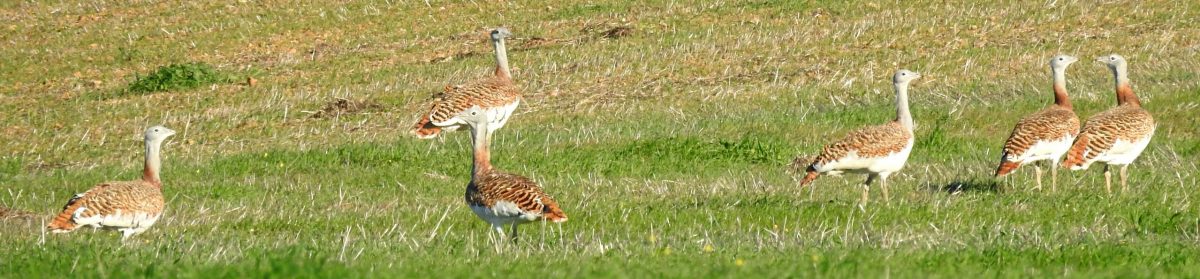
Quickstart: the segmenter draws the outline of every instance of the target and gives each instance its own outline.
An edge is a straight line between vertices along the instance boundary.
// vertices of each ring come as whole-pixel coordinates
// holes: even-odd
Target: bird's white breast
[[[1151,139],[1153,134],[1153,129],[1151,133],[1140,139],[1134,141],[1118,140],[1114,143],[1112,147],[1105,151],[1097,157],[1096,161],[1103,162],[1112,165],[1125,165],[1130,164],[1137,159],[1147,146]]]
[[[494,225],[503,225],[517,223],[527,223],[535,220],[541,215],[522,210],[514,203],[506,201],[498,201],[492,207],[480,206],[470,206],[473,212],[482,219]]]
[[[113,214],[100,215],[96,215],[88,217],[80,217],[80,215],[88,209],[81,207],[74,214],[75,218],[73,218],[76,224],[101,228],[117,229],[128,228],[148,228],[154,225],[159,218],[161,214],[142,212],[127,212],[118,209]]]

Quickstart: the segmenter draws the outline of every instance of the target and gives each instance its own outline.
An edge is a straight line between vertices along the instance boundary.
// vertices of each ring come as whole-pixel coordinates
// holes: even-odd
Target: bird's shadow
[[[930,192],[944,192],[950,194],[954,194],[974,192],[999,193],[1004,192],[1004,190],[999,182],[994,180],[983,180],[971,179],[969,180],[957,180],[945,183],[932,183],[924,184],[923,188]]]

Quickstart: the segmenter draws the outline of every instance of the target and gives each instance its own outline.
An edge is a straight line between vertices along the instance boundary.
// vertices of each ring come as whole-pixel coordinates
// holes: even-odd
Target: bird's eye
[[[471,114],[472,116],[477,115],[477,112],[473,112],[475,111],[471,112]]]
[[[1110,57],[1110,60],[1115,61],[1116,59],[1116,57]]]
[[[158,129],[153,130],[156,132],[157,132],[161,131]]]
[[[1060,61],[1064,61],[1066,59],[1062,58],[1057,59]]]

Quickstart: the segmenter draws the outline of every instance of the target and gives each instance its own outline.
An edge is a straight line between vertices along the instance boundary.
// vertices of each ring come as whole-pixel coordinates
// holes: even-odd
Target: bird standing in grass
[[[493,76],[468,84],[460,86],[447,87],[445,92],[436,97],[427,112],[423,113],[421,117],[410,131],[419,138],[426,139],[434,138],[444,130],[449,131],[457,130],[465,125],[464,121],[455,116],[473,106],[481,107],[492,123],[489,127],[488,133],[503,127],[522,99],[519,88],[513,83],[506,53],[505,38],[513,35],[505,28],[496,28],[489,33],[495,50],[496,68]]]
[[[1117,106],[1089,118],[1068,152],[1061,166],[1074,170],[1087,169],[1092,163],[1099,162],[1104,163],[1105,190],[1111,194],[1111,174],[1108,166],[1116,165],[1120,166],[1121,191],[1127,191],[1127,167],[1141,154],[1152,138],[1155,128],[1155,122],[1149,113],[1143,109],[1139,100],[1132,90],[1128,76],[1126,59],[1119,55],[1114,54],[1100,57],[1096,60],[1105,63],[1114,75]]]
[[[888,194],[887,181],[888,176],[902,168],[910,154],[914,143],[913,129],[914,124],[908,105],[908,87],[910,82],[920,77],[919,73],[906,70],[900,70],[893,75],[893,83],[896,93],[895,103],[897,110],[897,119],[885,124],[863,128],[852,132],[843,138],[826,146],[807,168],[807,173],[800,183],[801,188],[809,184],[821,174],[839,175],[844,172],[868,174],[867,180],[861,185],[863,189],[860,206],[865,206],[869,199],[869,187],[873,180],[880,178],[885,201],[890,199]]]
[[[109,182],[99,184],[87,191],[76,195],[69,200],[61,212],[51,222],[48,227],[53,233],[64,233],[73,231],[82,226],[90,226],[98,228],[118,230],[122,233],[122,240],[141,233],[150,228],[160,218],[164,208],[164,200],[161,189],[162,185],[160,178],[161,160],[161,147],[164,140],[176,132],[163,126],[155,126],[147,129],[144,134],[144,141],[146,151],[143,178],[137,181]]]
[[[517,237],[517,225],[542,220],[558,223],[567,221],[567,217],[553,198],[545,193],[537,183],[525,177],[494,170],[490,162],[490,138],[489,127],[491,123],[486,110],[477,106],[473,106],[455,115],[472,131],[473,151],[473,165],[471,179],[465,191],[465,201],[476,215],[489,223],[498,234],[505,235],[504,226],[511,226],[511,237],[515,241]]]
[[[1052,178],[1052,191],[1057,189],[1057,167],[1059,160],[1071,146],[1072,141],[1079,132],[1080,124],[1078,117],[1074,112],[1066,88],[1065,71],[1070,64],[1079,60],[1075,57],[1064,55],[1059,55],[1052,58],[1050,62],[1053,78],[1054,104],[1038,112],[1022,118],[1016,125],[1004,146],[1000,164],[994,174],[998,177],[1002,177],[1014,171],[1022,165],[1042,161],[1049,160]],[[1042,189],[1042,166],[1034,164],[1037,182],[1037,189]]]

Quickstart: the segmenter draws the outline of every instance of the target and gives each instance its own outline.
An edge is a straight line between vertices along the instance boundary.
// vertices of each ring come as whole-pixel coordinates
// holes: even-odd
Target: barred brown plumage
[[[994,176],[1005,176],[1024,164],[1047,160],[1051,160],[1052,190],[1056,190],[1057,180],[1057,166],[1058,161],[1070,146],[1070,142],[1079,132],[1079,120],[1074,112],[1067,93],[1065,71],[1070,64],[1079,60],[1075,57],[1064,55],[1057,55],[1050,60],[1053,80],[1054,104],[1038,112],[1021,119],[1016,125],[1004,145],[1000,163]],[[1042,171],[1040,166],[1035,165],[1037,189],[1042,189],[1041,175]]]
[[[55,233],[63,233],[73,231],[82,226],[89,226],[121,231],[123,240],[149,229],[160,217],[164,208],[164,200],[161,190],[161,180],[159,176],[161,165],[161,146],[164,140],[176,132],[160,125],[146,129],[144,136],[146,150],[143,179],[138,181],[114,182],[101,183],[85,192],[76,195],[68,201],[61,212],[46,227]]]
[[[499,202],[512,202],[520,209],[529,212],[541,212],[544,219],[554,222],[564,222],[567,218],[553,198],[543,192],[537,183],[525,177],[513,174],[504,173],[492,170],[478,176],[476,181],[469,183],[465,198],[468,205],[489,208],[494,207]]]
[[[444,130],[449,131],[456,130],[466,123],[456,118],[457,114],[473,106],[479,106],[485,110],[493,124],[489,129],[489,133],[502,127],[519,104],[522,98],[519,88],[513,83],[508,65],[504,39],[511,35],[506,28],[498,28],[489,33],[495,49],[496,65],[495,75],[463,86],[447,87],[445,91],[434,98],[428,111],[422,113],[419,119],[413,126],[411,132],[419,138],[426,139],[435,137]]]
[[[860,207],[868,203],[870,183],[876,178],[880,178],[885,201],[890,199],[887,186],[887,179],[890,174],[901,169],[906,161],[914,143],[912,118],[908,108],[907,89],[910,82],[920,77],[920,74],[906,70],[899,70],[893,77],[893,84],[896,90],[896,100],[897,116],[895,120],[881,125],[868,127],[851,132],[843,138],[824,147],[820,155],[808,166],[806,175],[800,182],[801,188],[811,183],[822,173],[837,175],[844,172],[868,173],[868,178],[864,184]]]
[[[1092,163],[1100,162],[1105,164],[1104,173],[1106,191],[1111,192],[1111,176],[1109,165],[1121,165],[1120,176],[1123,193],[1127,188],[1127,166],[1138,158],[1151,139],[1155,129],[1155,123],[1151,115],[1141,107],[1140,101],[1132,90],[1128,77],[1126,60],[1119,55],[1113,54],[1096,59],[1106,64],[1114,74],[1118,106],[1093,116],[1086,121],[1081,132],[1072,145],[1061,166],[1075,170],[1087,169]]]
[[[553,198],[545,193],[537,183],[526,177],[494,170],[490,162],[490,134],[488,128],[491,121],[486,111],[478,106],[473,106],[457,115],[471,130],[473,143],[473,159],[471,179],[466,188],[463,199],[476,215],[490,224],[497,233],[504,235],[504,226],[511,225],[512,233],[511,237],[515,240],[517,236],[517,225],[537,221],[565,222],[568,218]]]

